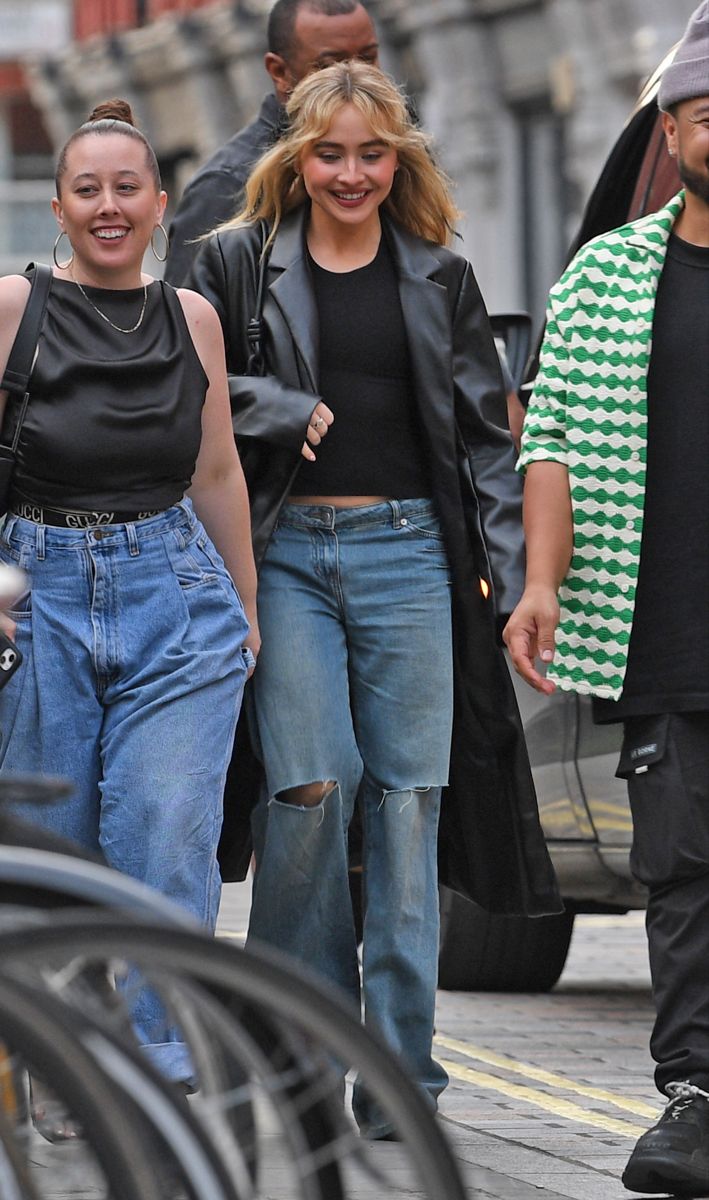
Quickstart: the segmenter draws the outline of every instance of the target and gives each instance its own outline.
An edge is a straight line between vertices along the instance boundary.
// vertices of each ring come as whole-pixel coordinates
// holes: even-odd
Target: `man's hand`
[[[507,404],[508,420],[510,432],[518,454],[520,450],[522,433],[525,414],[526,411],[516,391],[509,391],[506,398]]]
[[[552,662],[555,643],[555,631],[559,621],[559,607],[555,591],[547,586],[528,586],[503,631],[503,639],[509,651],[515,669],[522,678],[539,692],[550,695],[555,689],[555,685],[536,670],[535,663],[537,658],[546,663]]]

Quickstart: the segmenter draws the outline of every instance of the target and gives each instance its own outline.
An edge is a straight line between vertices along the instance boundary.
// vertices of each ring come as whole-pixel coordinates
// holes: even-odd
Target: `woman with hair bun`
[[[298,84],[287,103],[288,131],[252,170],[244,210],[206,242],[193,268],[192,284],[215,305],[224,327],[234,422],[250,492],[264,650],[251,685],[253,745],[262,764],[263,784],[252,818],[256,871],[249,936],[291,951],[360,1001],[360,979],[348,877],[348,829],[356,804],[362,817],[364,918],[362,971],[365,1019],[384,1033],[434,1108],[448,1076],[432,1057],[438,945],[437,851],[443,880],[498,911],[550,912],[560,906],[539,822],[519,717],[496,633],[496,619],[511,611],[522,585],[521,501],[499,363],[481,296],[467,260],[447,248],[457,214],[447,185],[396,86],[375,67],[345,61],[312,74]],[[352,1107],[364,1136],[377,1140],[396,1136],[375,1102],[356,1083]],[[249,373],[248,324],[256,314],[259,274],[264,269],[263,377]],[[243,774],[236,770],[232,806],[248,809]]]
[[[213,929],[221,888],[216,853],[221,824],[224,781],[243,689],[259,646],[247,492],[232,434],[221,325],[203,296],[156,281],[141,270],[150,244],[163,259],[165,198],[155,155],[124,101],[108,101],[70,137],[59,156],[53,209],[59,226],[54,270],[0,544],[0,560],[26,570],[32,584],[9,613],[24,663],[0,693],[1,766],[4,771],[45,773],[73,780],[74,796],[51,807],[24,806],[18,814],[102,854],[110,865],[160,890]],[[190,1070],[185,1046],[168,1030],[157,1002],[146,991],[137,1003],[136,1028],[157,1065],[170,1079],[188,1080]],[[30,291],[31,272],[0,278],[0,361],[3,373]],[[14,420],[18,401],[1,392],[0,410]]]

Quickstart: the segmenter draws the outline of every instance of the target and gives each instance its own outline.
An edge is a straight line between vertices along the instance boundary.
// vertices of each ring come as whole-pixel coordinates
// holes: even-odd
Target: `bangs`
[[[296,115],[288,141],[297,153],[312,149],[319,141],[327,139],[328,132],[338,113],[349,104],[359,111],[366,121],[372,134],[371,138],[397,150],[410,141],[410,131],[407,127],[406,111],[402,104],[400,113],[393,105],[383,106],[366,92],[358,91],[346,98],[339,93],[326,97],[319,96],[316,103],[304,105]]]

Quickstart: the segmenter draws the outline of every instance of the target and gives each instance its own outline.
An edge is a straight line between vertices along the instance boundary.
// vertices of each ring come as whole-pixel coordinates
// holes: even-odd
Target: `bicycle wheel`
[[[115,1088],[108,1077],[75,1038],[60,1027],[47,1010],[14,981],[0,978],[0,1038],[32,1070],[51,1080],[53,1090],[80,1124],[86,1135],[87,1153],[100,1172],[110,1196],[116,1200],[166,1200],[158,1184],[143,1130],[128,1107],[117,1102]]]
[[[148,977],[176,978],[195,982],[204,989],[256,1013],[281,1045],[292,1046],[294,1038],[302,1043],[295,1057],[308,1055],[317,1062],[333,1061],[355,1069],[397,1132],[420,1191],[432,1200],[463,1200],[465,1194],[457,1167],[440,1126],[433,1120],[427,1104],[382,1040],[363,1029],[355,1013],[306,971],[267,948],[241,950],[183,930],[139,924],[128,927],[104,913],[84,911],[78,919],[63,914],[46,927],[33,927],[0,936],[3,970],[17,970],[20,964],[39,966],[111,958],[135,965]],[[344,1134],[341,1125],[335,1125],[332,1144],[320,1149],[349,1173],[353,1167],[370,1167],[374,1159],[381,1176],[386,1163],[353,1139],[351,1129]],[[304,1078],[312,1078],[307,1069]]]
[[[68,1040],[74,1039],[91,1057],[114,1086],[114,1110],[117,1105],[142,1127],[153,1169],[163,1191],[180,1187],[191,1200],[249,1200],[252,1194],[251,1180],[246,1162],[232,1159],[228,1173],[219,1155],[214,1154],[212,1143],[178,1091],[160,1076],[144,1056],[85,1014],[78,1024],[74,1010],[55,997],[17,980],[4,980],[5,995],[14,990],[17,999],[25,1006],[31,1005]],[[55,1081],[43,1067],[44,1081],[53,1088]],[[0,996],[4,986],[0,982]]]
[[[40,828],[6,816],[0,810],[0,899],[0,920],[4,925],[27,921],[27,910],[44,912],[76,903],[117,909],[191,928],[200,928],[190,916],[151,889],[106,867],[88,855],[74,856],[70,842]],[[297,1158],[301,1164],[312,1163],[312,1168],[303,1167],[302,1194],[315,1200],[340,1200],[343,1194],[336,1164],[316,1161],[321,1147],[332,1141],[331,1121],[326,1098],[299,1083],[294,1061],[286,1068],[286,1053],[275,1036],[261,1026],[255,1013],[250,1022],[259,1031],[257,1056],[261,1072],[274,1073],[267,1063],[277,1057],[283,1074],[292,1080],[282,1094],[270,1084],[270,1101],[288,1141],[298,1141]],[[256,1136],[253,1110],[245,1083],[249,1071],[253,1071],[255,1046],[250,1044],[245,1070],[232,1062],[231,1089],[240,1080],[240,1100],[227,1106],[226,1115],[237,1144],[230,1157],[238,1162],[245,1146],[253,1154],[247,1165],[253,1178],[256,1172]],[[0,780],[0,802],[7,796],[16,801],[32,797],[47,803],[68,790],[65,781],[30,777],[5,777]],[[98,995],[108,995],[101,970],[89,969],[84,973],[90,986],[79,993],[85,1002]],[[191,1041],[199,1040],[204,1052],[205,1039],[193,1014]],[[126,1033],[130,1022],[127,1014],[122,1032]],[[307,1145],[305,1155],[300,1140],[304,1135]]]
[[[158,992],[165,1006],[167,1028],[179,1027],[188,1043],[201,1092],[192,1105],[192,1113],[201,1126],[206,1144],[238,1184],[240,1194],[251,1196],[260,1156],[270,1159],[267,1167],[262,1163],[260,1175],[272,1178],[276,1167],[270,1160],[273,1138],[263,1137],[264,1122],[278,1129],[295,1195],[306,1200],[340,1200],[344,1196],[338,1162],[326,1153],[336,1139],[332,1124],[331,1091],[324,1083],[332,1069],[326,1062],[318,1073],[314,1068],[311,1053],[302,1053],[273,1031],[257,1013],[242,1008],[243,1019],[237,1024],[218,1000],[190,980],[161,973],[133,983]],[[94,957],[61,961],[55,973],[44,963],[41,971],[24,973],[34,988],[43,983],[51,993],[73,1007],[77,1036],[95,1053],[94,1039],[86,1043],[86,1025],[92,1022],[123,1042],[135,1065],[139,1049],[121,999],[130,1008],[130,994],[96,988],[91,982],[99,965]],[[120,971],[120,965],[114,960],[111,967]],[[135,975],[135,963],[126,968]],[[98,1061],[111,1073],[101,1056]]]
[[[187,912],[152,888],[97,862],[74,857],[66,853],[66,842],[59,841],[64,852],[26,846],[22,844],[0,845],[0,921],[11,924],[18,910],[54,909],[58,906],[83,904],[133,913],[137,916],[193,930],[201,929],[199,923]],[[42,839],[47,846],[55,839],[45,834]]]
[[[51,834],[12,822],[0,822],[0,834],[12,839],[13,850],[0,844],[0,925],[11,926],[33,919],[44,922],[46,911],[69,905],[83,904],[110,908],[192,928],[200,928],[191,916],[151,889],[90,859],[74,857],[66,853],[67,843]],[[237,1132],[239,1145],[256,1145],[253,1132],[254,1119],[245,1092],[240,1103],[229,1108],[229,1117]],[[89,1004],[98,980],[100,994],[106,995],[105,981],[101,981],[99,972],[90,969],[87,973],[89,985],[82,993],[83,1000]],[[340,1194],[332,1177],[323,1180],[322,1195],[337,1200]],[[317,1137],[317,1122],[312,1127],[312,1136]],[[257,1165],[252,1161],[249,1165],[252,1176]],[[129,1014],[124,1013],[126,1027],[130,1024]],[[26,787],[31,788],[31,781],[26,781]],[[58,847],[60,854],[51,848]],[[31,840],[37,844],[26,845]]]

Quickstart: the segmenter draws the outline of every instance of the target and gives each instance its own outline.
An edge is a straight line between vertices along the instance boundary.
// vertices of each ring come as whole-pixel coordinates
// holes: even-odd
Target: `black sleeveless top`
[[[53,278],[36,361],[30,382],[30,398],[18,447],[10,501],[27,499],[50,508],[133,511],[164,509],[179,501],[190,484],[201,440],[201,414],[209,382],[193,344],[177,293],[172,287],[157,280],[148,285],[145,314],[139,329],[129,334],[118,332],[91,307],[74,282]],[[113,323],[128,330],[139,319],[144,289],[119,290],[85,287],[86,294]]]

